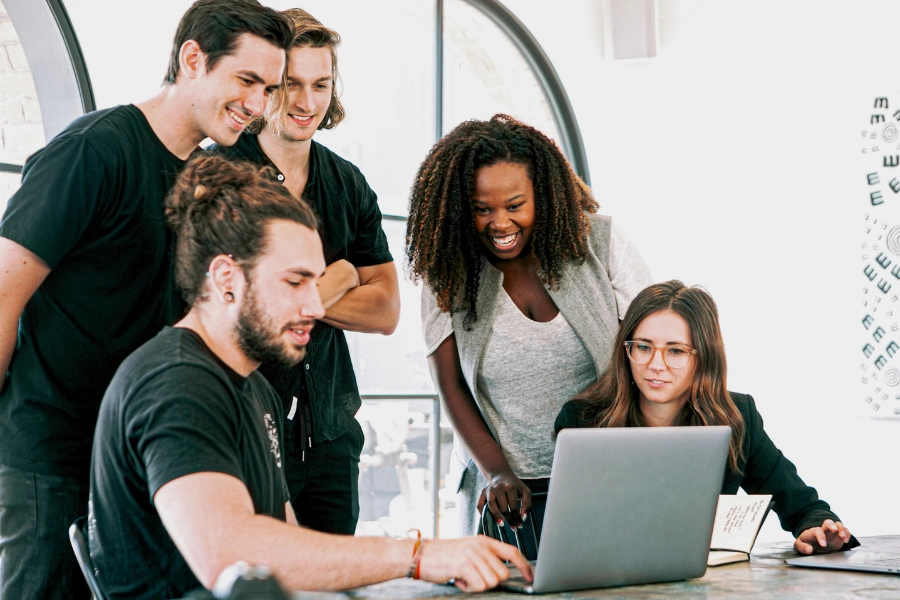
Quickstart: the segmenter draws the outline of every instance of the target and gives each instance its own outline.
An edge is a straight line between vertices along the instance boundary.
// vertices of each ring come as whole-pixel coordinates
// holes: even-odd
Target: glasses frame
[[[630,340],[624,342],[626,354],[629,360],[639,365],[647,365],[652,362],[657,352],[661,354],[664,364],[671,369],[680,369],[685,367],[689,364],[691,356],[699,354],[697,350],[686,345],[682,345],[659,347],[649,342],[638,340]],[[688,359],[683,366],[674,366],[669,363],[666,358],[666,354],[665,350],[669,348],[680,348],[688,351]],[[644,363],[640,363],[631,356],[630,351],[632,345],[637,343],[646,344],[652,348],[652,353],[649,360]]]

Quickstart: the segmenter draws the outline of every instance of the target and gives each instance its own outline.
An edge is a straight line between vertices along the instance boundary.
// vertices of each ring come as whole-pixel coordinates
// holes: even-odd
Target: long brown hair
[[[345,110],[340,100],[338,89],[339,78],[337,48],[341,43],[341,37],[336,31],[325,26],[305,10],[299,8],[287,9],[281,13],[292,23],[294,30],[293,42],[290,49],[305,47],[320,48],[325,47],[329,49],[332,61],[332,82],[331,101],[324,117],[317,129],[324,130],[335,128],[345,117]],[[258,132],[268,124],[279,134],[283,131],[289,108],[289,94],[287,78],[290,58],[290,51],[280,87],[274,92],[267,105],[264,115],[252,122],[249,131]]]
[[[406,255],[409,273],[414,282],[422,279],[436,295],[438,305],[443,312],[464,311],[464,326],[469,327],[477,319],[476,302],[484,251],[475,231],[471,202],[474,197],[476,169],[504,162],[524,165],[534,187],[535,207],[535,226],[531,242],[531,250],[539,265],[538,272],[544,284],[556,289],[565,260],[584,259],[590,227],[586,214],[596,212],[598,205],[590,190],[575,173],[555,143],[537,130],[506,115],[496,114],[488,121],[470,120],[459,125],[436,144],[420,167],[410,194],[406,239]]]
[[[743,452],[744,422],[726,387],[726,355],[719,325],[717,307],[711,296],[700,287],[687,287],[680,281],[674,280],[647,287],[634,298],[625,315],[614,343],[611,361],[607,370],[594,385],[578,396],[583,408],[582,417],[599,427],[635,427],[647,425],[639,408],[638,390],[633,381],[630,362],[625,351],[625,341],[631,340],[639,324],[648,316],[659,311],[670,310],[682,317],[689,326],[692,345],[698,351],[694,358],[696,362],[689,398],[676,419],[676,426],[728,425],[732,430],[728,461],[731,472],[740,473],[739,465]]]

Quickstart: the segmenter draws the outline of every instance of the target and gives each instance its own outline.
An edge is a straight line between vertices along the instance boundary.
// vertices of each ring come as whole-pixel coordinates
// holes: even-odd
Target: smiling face
[[[633,379],[639,391],[639,406],[649,425],[671,425],[688,399],[696,367],[696,355],[692,355],[686,366],[676,369],[669,368],[664,361],[662,351],[657,351],[648,364],[641,365],[629,360]],[[693,347],[691,332],[687,322],[679,315],[671,310],[667,309],[652,313],[640,321],[631,338],[636,341],[648,342],[660,349],[675,346]]]
[[[234,52],[220,59],[211,70],[207,71],[202,53],[199,66],[193,73],[194,84],[194,96],[191,104],[198,136],[210,138],[217,143],[226,146],[234,144],[248,122],[263,113],[271,93],[279,87],[286,57],[284,51],[264,39],[248,33],[239,36]]]
[[[507,162],[500,162],[495,164],[477,169],[475,176],[475,195],[472,202],[475,230],[490,257],[501,260],[509,260],[519,257],[526,250],[531,239],[535,223],[535,208],[534,187],[525,165]]]
[[[240,348],[249,359],[258,362],[274,362],[287,366],[295,365],[303,359],[314,323],[325,314],[316,283],[326,267],[318,233],[301,224],[284,220],[275,220],[267,225],[266,251],[258,260],[246,285],[235,331]]]
[[[311,139],[326,115],[332,101],[333,78],[331,50],[327,47],[316,47],[305,46],[294,48],[290,51],[287,72],[287,87],[288,101],[286,106],[287,114],[283,116],[281,137],[291,141],[306,141]]]

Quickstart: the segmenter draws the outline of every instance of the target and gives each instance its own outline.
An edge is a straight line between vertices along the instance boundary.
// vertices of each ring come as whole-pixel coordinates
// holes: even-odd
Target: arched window
[[[340,33],[344,41],[339,51],[342,97],[348,116],[338,129],[318,132],[315,139],[359,166],[378,196],[393,257],[401,271],[409,188],[419,165],[436,140],[464,119],[485,119],[501,111],[537,127],[556,140],[583,179],[588,180],[587,163],[577,122],[557,74],[536,40],[513,14],[498,0],[269,0],[265,3],[279,10],[299,5]],[[140,101],[152,95],[163,77],[172,33],[188,1],[156,3],[152,11],[141,16],[141,28],[133,28],[133,11],[112,10],[114,0],[0,0],[10,15],[0,12],[0,45],[11,44],[13,27],[31,70],[32,86],[18,101],[36,115],[43,130],[12,155],[0,155],[0,202],[17,186],[22,160],[82,113],[120,103]],[[374,533],[402,533],[408,526],[437,529],[439,512],[444,536],[455,530],[452,490],[441,496],[445,510],[435,511],[440,499],[434,473],[449,466],[449,424],[442,422],[425,360],[419,316],[419,290],[401,276],[402,315],[399,329],[391,336],[347,335],[361,391],[369,398],[359,415],[368,433],[361,470],[361,529]],[[0,78],[0,129],[6,126],[2,114],[6,87]],[[142,52],[110,52],[110,47],[128,49],[139,45]],[[88,64],[93,69],[95,82],[88,80]],[[121,23],[97,15],[115,15]],[[0,77],[5,64],[0,51]]]
[[[0,215],[5,208],[7,201],[19,186],[21,169],[26,158],[59,132],[73,119],[95,108],[86,68],[66,11],[58,0],[0,0]]]

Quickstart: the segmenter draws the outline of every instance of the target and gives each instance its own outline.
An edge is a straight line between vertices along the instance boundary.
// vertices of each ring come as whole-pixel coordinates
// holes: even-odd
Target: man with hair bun
[[[214,155],[193,160],[176,180],[165,211],[176,234],[175,278],[191,311],[173,327],[168,327],[126,359],[114,376],[101,405],[93,453],[89,521],[89,546],[98,580],[106,598],[152,599],[177,598],[202,585],[210,589],[223,570],[237,561],[268,566],[277,579],[290,590],[332,590],[356,587],[407,575],[439,583],[454,578],[460,588],[475,592],[490,588],[510,575],[502,560],[510,560],[530,578],[530,566],[513,546],[483,537],[427,541],[323,534],[297,525],[282,470],[282,405],[271,386],[255,369],[263,362],[291,367],[302,360],[311,333],[326,313],[317,286],[326,270],[316,219],[308,205],[248,162],[232,163]]]
[[[163,199],[184,162],[206,136],[223,145],[234,143],[247,122],[262,113],[270,93],[278,87],[292,36],[292,25],[279,13],[252,0],[199,0],[187,11],[178,27],[163,90],[146,102],[100,110],[77,119],[25,163],[21,189],[11,198],[0,226],[0,432],[0,598],[68,598],[89,593],[66,536],[68,525],[87,512],[88,478],[94,425],[103,393],[120,361],[161,329],[181,317],[185,308],[171,281],[171,237],[163,215]]]
[[[339,35],[299,7],[283,12],[294,24],[295,34],[282,87],[273,97],[263,118],[233,146],[226,148],[216,147],[212,150],[229,157],[250,160],[273,168],[277,180],[311,204],[319,216],[327,269],[319,287],[326,313],[312,335],[307,359],[298,367],[288,369],[276,364],[264,364],[261,370],[282,398],[287,418],[285,424],[286,445],[285,470],[295,512],[300,524],[323,532],[354,534],[359,514],[358,490],[359,460],[365,436],[354,416],[361,401],[344,331],[391,334],[398,324],[400,307],[398,277],[381,224],[382,217],[375,195],[358,168],[313,140],[316,130],[335,128],[345,116],[336,88]]]

